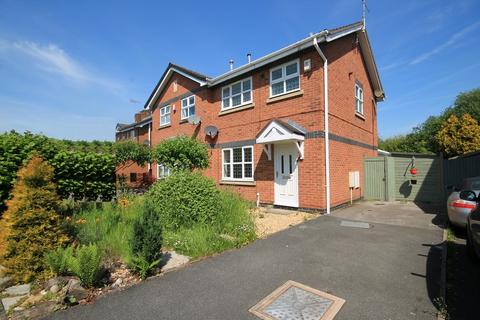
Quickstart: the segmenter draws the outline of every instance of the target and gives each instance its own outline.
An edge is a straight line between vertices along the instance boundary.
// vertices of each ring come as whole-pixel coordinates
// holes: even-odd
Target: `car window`
[[[472,181],[471,185],[471,189],[474,190],[480,190],[480,181]]]

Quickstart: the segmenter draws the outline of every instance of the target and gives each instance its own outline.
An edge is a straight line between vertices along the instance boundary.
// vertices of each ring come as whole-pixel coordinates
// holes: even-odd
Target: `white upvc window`
[[[299,59],[291,61],[280,66],[277,66],[271,69],[270,70],[270,97],[276,96],[297,90],[300,88]]]
[[[160,111],[160,126],[162,126],[169,125],[171,122],[171,106],[169,105],[166,106],[161,108]]]
[[[363,115],[364,110],[363,109],[363,91],[362,87],[359,84],[355,84],[355,104],[356,102],[355,109],[356,113]]]
[[[162,164],[158,164],[157,167],[157,179],[163,179],[171,175],[171,169],[167,167]]]
[[[195,96],[193,95],[181,100],[181,120],[186,119],[194,115],[195,115]]]
[[[244,79],[222,88],[222,110],[226,110],[240,106],[252,102],[252,77]]]
[[[253,146],[247,146],[243,147],[229,148],[222,149],[222,180],[231,180],[252,181],[254,180],[253,175]]]

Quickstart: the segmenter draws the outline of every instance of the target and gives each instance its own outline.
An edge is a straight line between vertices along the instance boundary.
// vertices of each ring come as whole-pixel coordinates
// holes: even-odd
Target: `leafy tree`
[[[149,146],[142,144],[136,143],[132,141],[126,141],[124,142],[117,142],[113,147],[115,158],[117,165],[125,165],[128,161],[133,161],[142,166],[151,161],[151,154]]]
[[[403,136],[397,136],[379,141],[379,148],[387,151],[408,152],[435,153],[443,151],[436,137],[445,122],[453,115],[460,119],[464,114],[469,114],[480,123],[480,88],[479,88],[458,95],[452,107],[447,108],[438,116],[430,116],[425,122],[414,128],[411,133]]]
[[[8,209],[3,217],[7,222],[7,230],[2,230],[2,234],[6,235],[6,249],[4,265],[8,268],[14,280],[24,282],[28,282],[37,278],[42,278],[48,270],[43,254],[62,245],[69,240],[62,227],[62,221],[59,213],[60,199],[56,192],[56,185],[52,182],[54,169],[40,157],[33,157],[26,166],[20,169],[13,190],[13,198],[8,201]]]
[[[454,156],[480,150],[480,126],[476,120],[468,114],[464,114],[460,120],[456,115],[451,115],[443,125],[438,133],[437,132],[436,138],[441,149],[448,156]]]
[[[154,148],[152,159],[156,162],[174,170],[185,170],[204,169],[208,167],[209,163],[208,153],[206,145],[195,139],[184,136],[181,136],[164,140]]]

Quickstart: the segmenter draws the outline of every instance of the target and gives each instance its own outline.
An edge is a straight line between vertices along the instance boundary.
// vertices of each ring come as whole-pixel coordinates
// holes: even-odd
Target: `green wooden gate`
[[[387,200],[386,195],[386,180],[385,161],[386,157],[377,157],[373,158],[364,158],[364,184],[365,188],[364,193],[364,198],[368,200],[380,200],[382,201]]]
[[[391,153],[391,156],[386,156],[364,159],[364,199],[369,200],[391,201],[400,200],[414,201],[440,204],[443,200],[443,175],[442,160],[439,156],[420,154],[413,154]],[[419,172],[414,176],[409,171],[414,165]]]

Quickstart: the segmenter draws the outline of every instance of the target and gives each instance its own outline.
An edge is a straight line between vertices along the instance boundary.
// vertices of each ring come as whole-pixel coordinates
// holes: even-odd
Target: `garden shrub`
[[[47,264],[50,268],[53,273],[57,275],[64,275],[68,274],[70,267],[72,263],[73,253],[73,247],[69,246],[65,248],[61,247],[49,252],[45,255],[45,259]]]
[[[74,255],[70,259],[69,267],[73,274],[77,276],[80,280],[83,286],[87,287],[91,287],[96,284],[99,279],[102,270],[101,266],[101,262],[102,256],[96,244],[90,244],[88,245],[82,245],[76,248]]]
[[[153,262],[160,259],[162,243],[162,227],[159,216],[150,205],[146,205],[144,209],[135,220],[133,224],[133,235],[131,239],[131,245],[133,255],[144,257],[147,262]]]
[[[152,158],[156,163],[165,165],[167,167],[173,170],[185,170],[202,169],[207,168],[209,163],[208,152],[206,145],[194,138],[190,138],[186,136],[180,136],[174,138],[162,140],[155,148],[153,151]]]
[[[153,207],[156,213],[160,216],[162,224],[164,228],[174,230],[183,227],[190,227],[196,223],[203,223],[208,224],[213,223],[216,218],[220,213],[219,196],[219,191],[214,182],[210,179],[197,172],[179,171],[167,178],[159,181],[154,184],[148,192],[146,196],[147,203]]]
[[[7,248],[4,258],[4,264],[8,269],[15,281],[27,282],[45,276],[48,269],[43,254],[67,243],[68,238],[62,226],[62,220],[59,213],[60,200],[56,192],[56,186],[52,181],[54,169],[39,157],[33,157],[26,166],[19,170],[16,182],[13,189],[13,198],[7,202],[8,208],[3,218],[7,220],[8,230],[2,230],[2,234],[7,234],[6,239]]]

